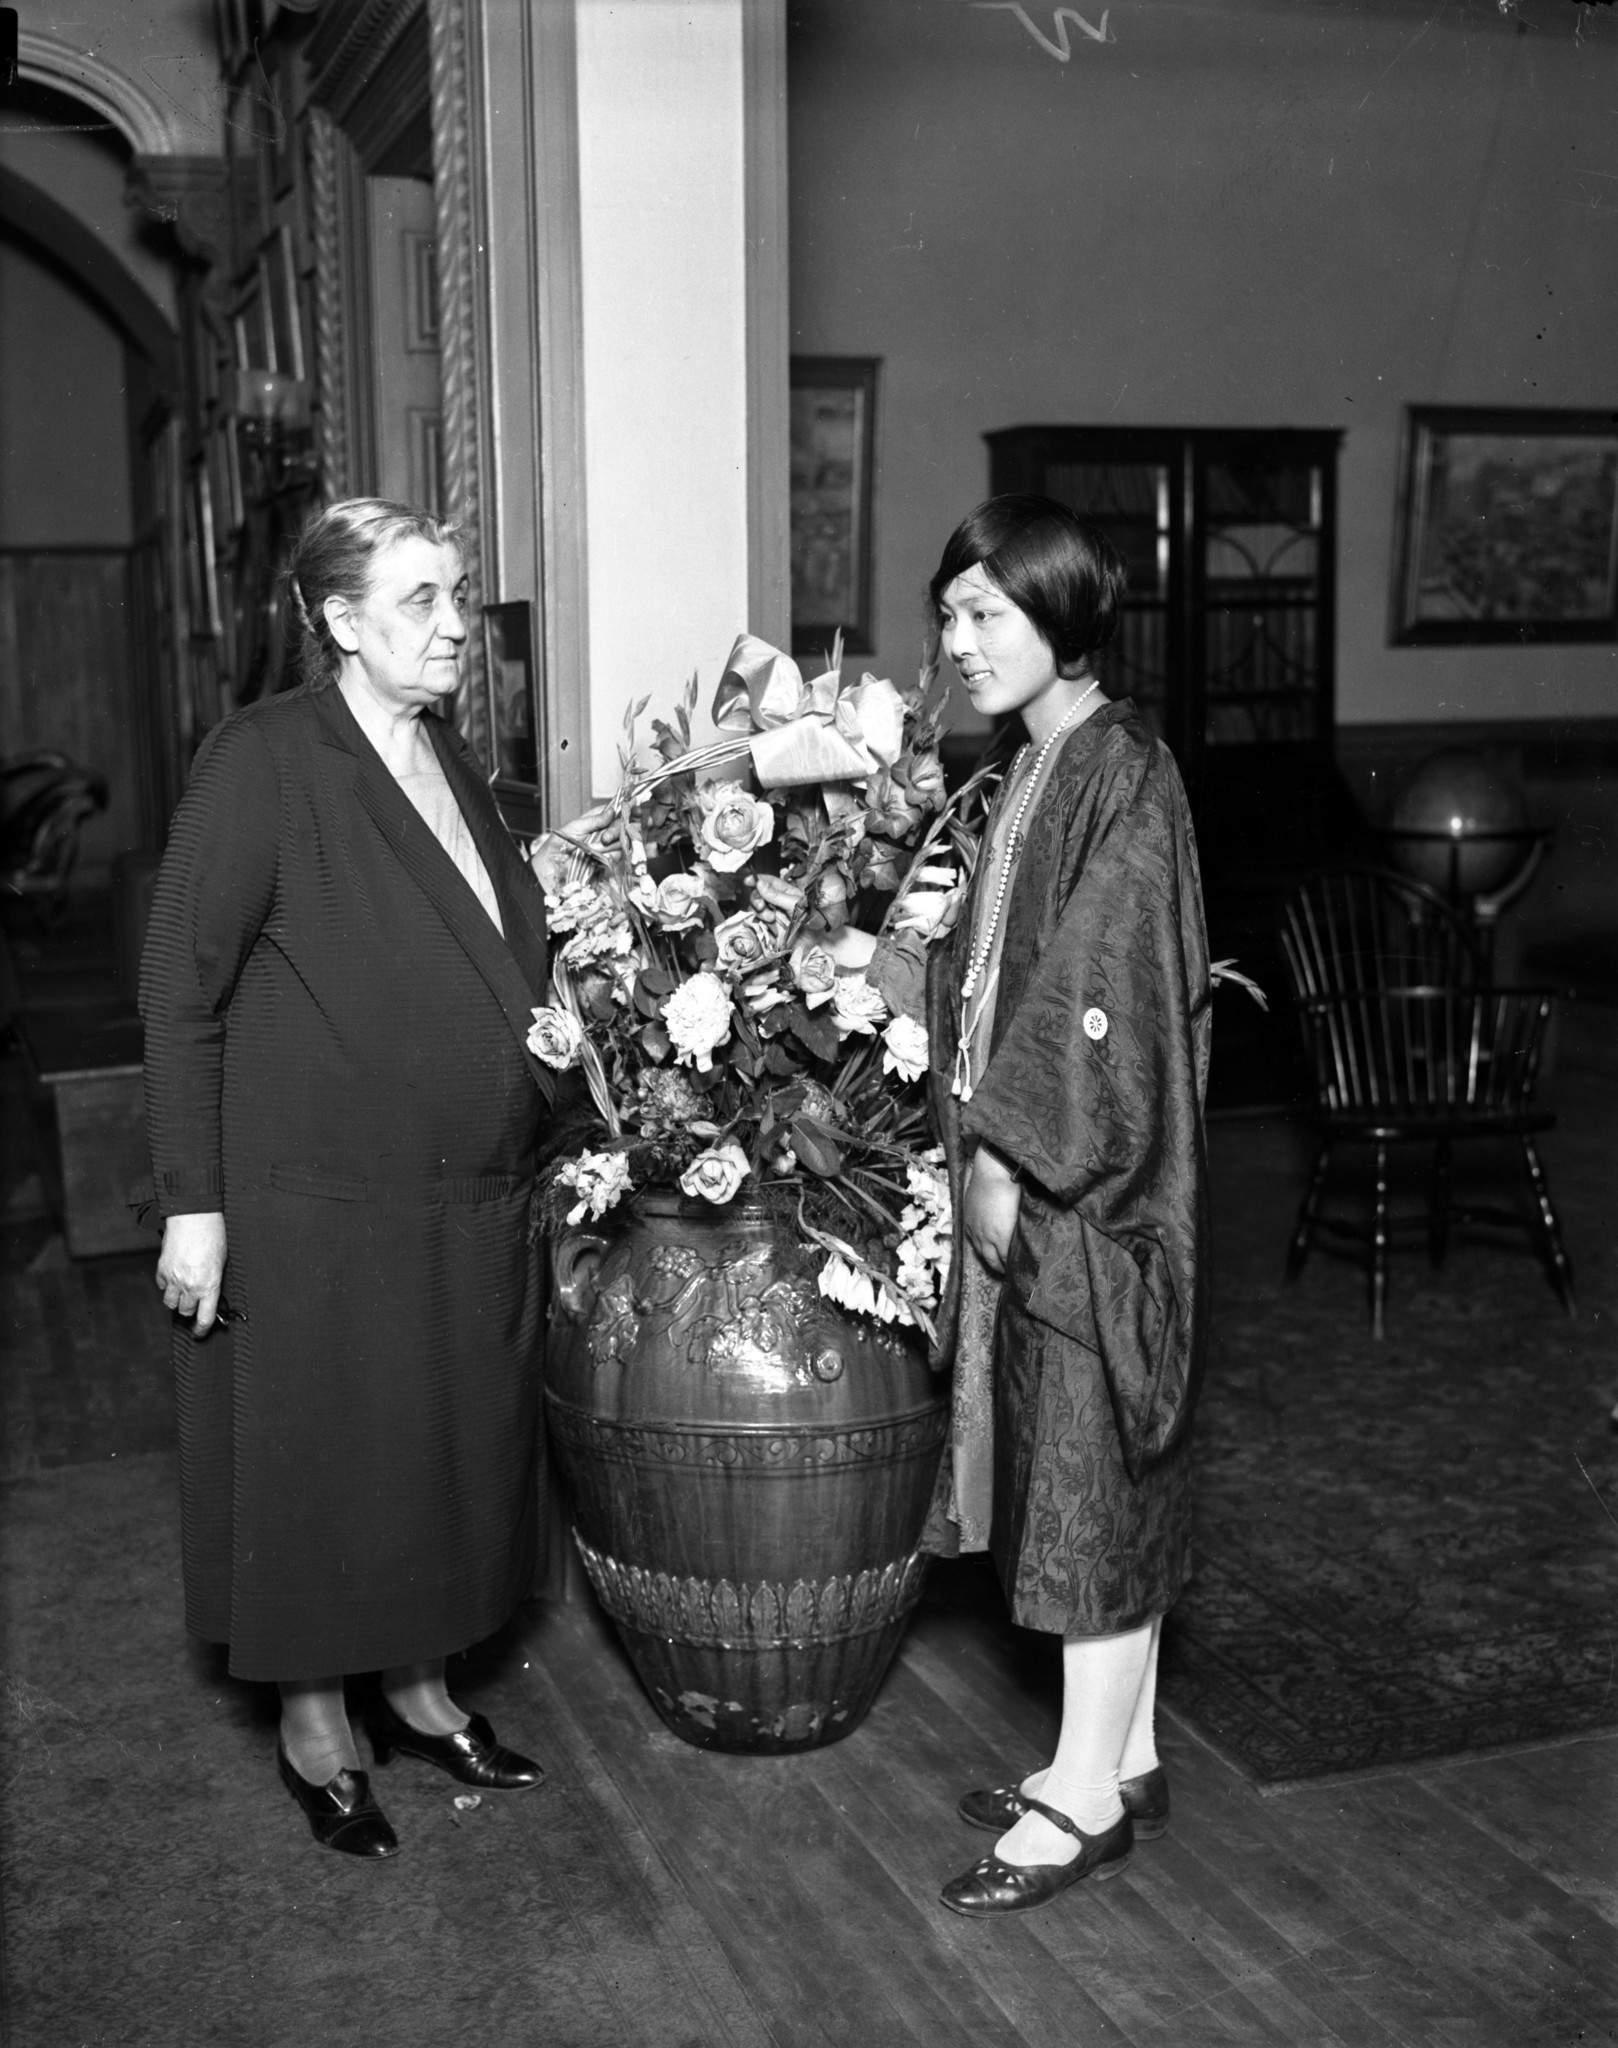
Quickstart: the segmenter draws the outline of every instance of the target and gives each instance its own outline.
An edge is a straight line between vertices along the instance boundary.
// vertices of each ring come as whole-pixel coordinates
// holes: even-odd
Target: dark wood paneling
[[[0,747],[8,757],[34,749],[55,749],[107,777],[110,793],[109,810],[84,827],[79,872],[105,870],[115,856],[142,844],[139,760],[134,724],[132,648],[135,618],[130,602],[128,553],[123,550],[0,550]]]

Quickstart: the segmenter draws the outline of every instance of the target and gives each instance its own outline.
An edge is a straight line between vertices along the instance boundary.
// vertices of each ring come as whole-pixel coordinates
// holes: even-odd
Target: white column
[[[588,533],[587,602],[590,679],[590,781],[597,794],[615,785],[624,708],[643,693],[664,706],[695,671],[705,711],[735,632],[754,624],[749,615],[749,305],[760,299],[747,248],[749,129],[747,94],[759,68],[746,17],[759,0],[578,0],[576,19],[585,495]]]

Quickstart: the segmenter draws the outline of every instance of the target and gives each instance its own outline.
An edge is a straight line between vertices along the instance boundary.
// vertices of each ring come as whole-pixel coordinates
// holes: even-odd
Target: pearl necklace
[[[961,986],[962,1016],[951,1092],[963,1102],[970,1100],[973,1092],[970,1047],[981,1015],[970,1015],[970,1002],[993,951],[1014,862],[1020,849],[1022,825],[1048,755],[1076,718],[1083,704],[1101,685],[1097,678],[1075,701],[1066,717],[1040,748],[1026,782],[1003,847],[995,893],[981,941],[975,949]],[[1030,750],[1026,742],[1013,761],[1007,782],[1015,778]]]
[[[968,967],[961,989],[963,1003],[971,997],[984,970],[996,939],[1014,859],[1020,847],[1021,827],[1048,755],[1072,723],[1085,701],[1100,686],[1098,678],[1075,701],[1066,717],[1040,748],[1024,788],[1004,844],[994,898],[982,938]],[[1026,743],[1012,762],[1011,777],[1015,778],[1030,749]]]

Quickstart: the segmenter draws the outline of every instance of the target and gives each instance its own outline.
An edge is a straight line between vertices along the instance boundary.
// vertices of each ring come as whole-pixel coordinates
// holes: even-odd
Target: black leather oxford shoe
[[[397,1855],[400,1846],[392,1828],[371,1794],[366,1772],[342,1770],[323,1786],[313,1785],[296,1770],[282,1745],[278,1745],[278,1765],[284,1784],[307,1817],[315,1839],[324,1846],[343,1853],[375,1859]]]
[[[414,1728],[395,1711],[385,1697],[380,1697],[366,1714],[365,1723],[379,1767],[386,1764],[395,1751],[426,1761],[467,1785],[484,1790],[528,1789],[543,1781],[544,1769],[537,1763],[498,1744],[488,1720],[479,1714],[470,1715],[466,1728],[449,1735],[426,1734]]]

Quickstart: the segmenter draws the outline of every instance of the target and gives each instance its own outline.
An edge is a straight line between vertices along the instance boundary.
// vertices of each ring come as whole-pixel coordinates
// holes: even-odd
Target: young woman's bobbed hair
[[[950,537],[928,591],[935,620],[947,587],[970,568],[979,567],[1002,593],[1032,620],[1064,674],[1081,671],[1114,637],[1126,578],[1123,561],[1109,540],[1057,500],[1034,494],[1007,494],[987,500],[969,513]]]

